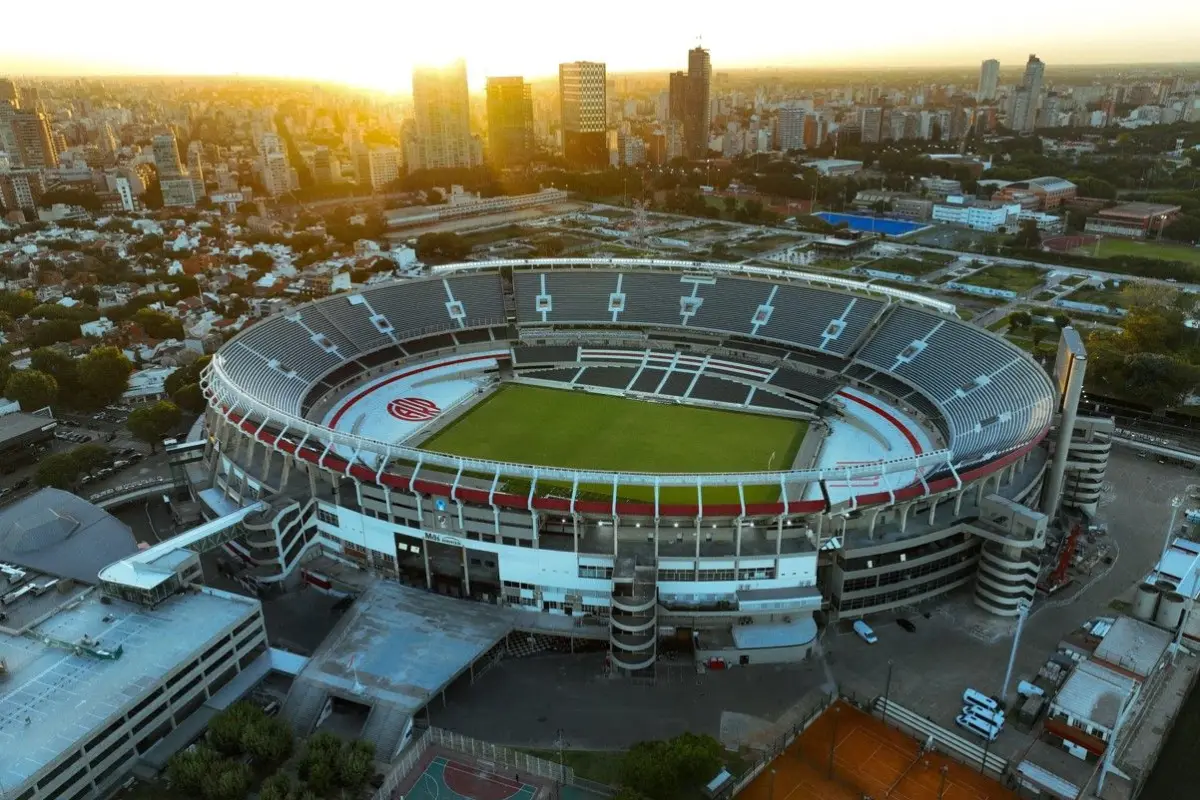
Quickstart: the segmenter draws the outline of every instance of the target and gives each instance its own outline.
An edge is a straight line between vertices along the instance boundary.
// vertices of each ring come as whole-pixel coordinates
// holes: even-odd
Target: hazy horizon
[[[574,6],[540,0],[502,6],[474,2],[461,4],[456,26],[446,25],[442,7],[400,8],[373,0],[345,0],[323,15],[255,0],[212,0],[196,13],[170,14],[160,2],[127,0],[118,16],[89,0],[64,0],[55,8],[54,23],[45,22],[45,10],[24,4],[6,11],[6,23],[31,35],[11,38],[0,58],[0,75],[51,77],[76,76],[133,77],[164,76],[274,78],[327,81],[407,94],[413,65],[465,58],[472,87],[482,86],[485,76],[518,75],[534,80],[553,76],[560,61],[603,60],[614,73],[666,72],[686,68],[686,51],[698,42],[712,51],[713,69],[962,69],[996,57],[1004,69],[1019,67],[1034,52],[1051,67],[1155,64],[1196,62],[1200,4],[1173,0],[1157,5],[1152,19],[1128,16],[1129,4],[1104,0],[1076,9],[1024,0],[1012,0],[1003,16],[966,19],[958,1],[916,0],[906,5],[869,6],[849,19],[841,8],[817,7],[799,12],[782,0],[763,0],[752,16],[723,14],[729,5],[709,2],[639,8],[637,16],[607,13],[589,17]],[[52,28],[43,36],[36,32],[48,23]]]

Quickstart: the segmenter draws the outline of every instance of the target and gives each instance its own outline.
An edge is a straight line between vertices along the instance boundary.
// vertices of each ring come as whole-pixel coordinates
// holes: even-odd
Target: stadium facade
[[[815,618],[857,617],[906,606],[971,585],[978,606],[1008,616],[1033,597],[1048,523],[1059,498],[1042,498],[1043,483],[1063,486],[1062,471],[1104,469],[1104,460],[1052,462],[1046,440],[1066,398],[1076,403],[1084,356],[1080,347],[1059,358],[1057,383],[1034,359],[1002,338],[959,319],[950,305],[905,292],[831,277],[745,266],[656,260],[556,259],[473,263],[438,267],[432,276],[323,299],[254,325],[222,347],[202,379],[207,398],[207,479],[225,507],[263,501],[228,546],[262,587],[299,579],[321,582],[304,564],[317,552],[388,578],[447,594],[524,610],[528,629],[608,641],[614,670],[634,673],[652,667],[664,641],[690,642],[698,657],[758,663],[804,658],[817,637]],[[454,455],[425,445],[500,392],[521,384],[804,421],[809,431],[788,464],[771,461],[759,472],[615,471]]]

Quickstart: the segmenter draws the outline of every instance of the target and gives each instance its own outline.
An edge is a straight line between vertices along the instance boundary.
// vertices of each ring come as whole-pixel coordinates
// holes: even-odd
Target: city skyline
[[[64,10],[73,22],[50,37],[29,37],[10,42],[0,57],[0,75],[234,75],[322,80],[408,94],[413,66],[466,59],[471,91],[482,89],[488,75],[523,75],[527,80],[553,77],[558,63],[583,59],[606,62],[610,72],[672,71],[679,68],[678,53],[699,45],[713,53],[714,70],[763,67],[798,68],[966,67],[994,57],[1004,65],[1022,63],[1031,51],[1053,64],[1157,63],[1195,59],[1193,31],[1200,30],[1200,7],[1176,0],[1159,9],[1174,21],[1167,27],[1148,19],[1130,18],[1116,5],[1077,10],[1016,0],[1007,13],[965,34],[955,5],[944,0],[925,0],[899,8],[879,7],[868,20],[855,20],[853,34],[796,38],[793,25],[761,25],[762,19],[793,17],[807,29],[837,32],[844,23],[837,8],[812,8],[798,16],[783,3],[766,2],[752,19],[731,18],[683,30],[668,9],[646,9],[637,26],[616,19],[597,19],[584,26],[556,26],[540,21],[557,19],[555,7],[540,0],[524,3],[518,14],[480,4],[467,10],[473,24],[444,35],[409,35],[405,32],[446,30],[438,9],[384,7],[368,0],[351,0],[338,8],[344,16],[367,15],[371,30],[396,31],[394,38],[363,42],[362,37],[329,37],[327,28],[282,17],[267,4],[214,0],[206,14],[189,24],[189,37],[208,46],[182,47],[171,37],[133,35],[157,18],[148,0],[130,0],[127,13],[117,17],[81,0],[67,0]],[[256,38],[253,48],[225,46],[232,19],[240,30],[273,30],[272,36]],[[12,8],[9,20],[16,29],[34,29],[40,23],[31,6]],[[113,47],[113,42],[132,35],[137,47]],[[1034,17],[1040,22],[1034,30],[1026,23]],[[718,19],[701,13],[695,19]]]

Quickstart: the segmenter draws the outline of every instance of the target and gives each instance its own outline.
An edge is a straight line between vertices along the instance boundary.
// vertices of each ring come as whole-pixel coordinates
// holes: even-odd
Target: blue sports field
[[[813,215],[832,225],[846,223],[851,230],[863,232],[877,233],[896,237],[903,236],[926,227],[926,225],[909,221],[831,212],[820,212]]]

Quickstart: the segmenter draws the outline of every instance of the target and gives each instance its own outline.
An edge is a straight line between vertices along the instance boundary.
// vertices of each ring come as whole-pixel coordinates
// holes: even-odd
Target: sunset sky
[[[99,3],[92,0],[60,0],[51,7],[33,3],[6,4],[2,25],[11,32],[0,49],[0,74],[235,74],[324,79],[407,93],[412,65],[466,58],[472,85],[481,85],[487,75],[519,74],[531,78],[553,74],[559,61],[582,59],[607,61],[611,72],[686,68],[686,52],[701,34],[716,69],[766,65],[807,67],[965,65],[993,57],[1013,67],[1035,52],[1050,65],[1195,60],[1200,52],[1200,1],[1164,0],[1142,15],[1126,0],[1013,0],[994,6],[951,0],[863,0],[850,4],[768,0],[742,5],[726,2],[584,3],[555,0],[438,2],[347,0],[327,4],[283,3],[276,0],[211,0],[195,5],[146,0]]]

